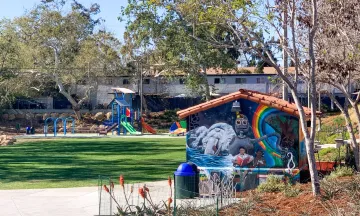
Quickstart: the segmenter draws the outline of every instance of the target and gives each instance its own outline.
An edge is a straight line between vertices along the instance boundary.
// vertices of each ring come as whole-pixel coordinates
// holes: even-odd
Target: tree
[[[26,49],[20,41],[19,36],[16,30],[16,26],[12,24],[10,20],[2,19],[4,20],[0,20],[0,108],[7,108],[11,107],[12,103],[17,95],[27,95],[29,92],[25,90],[28,83],[27,79],[21,79],[16,68],[20,68],[25,65],[27,60],[22,53],[26,53]]]
[[[359,171],[360,163],[360,156],[359,147],[355,137],[352,121],[349,116],[348,109],[348,103],[354,108],[356,119],[352,120],[357,123],[358,131],[360,131],[360,114],[358,106],[360,99],[360,92],[355,92],[355,98],[352,96],[354,84],[359,82],[360,74],[359,66],[360,54],[360,49],[358,45],[360,42],[360,26],[359,22],[360,18],[360,3],[355,0],[347,0],[343,1],[321,1],[319,25],[320,30],[315,40],[317,51],[317,62],[319,70],[317,77],[319,81],[341,91],[346,99],[344,106],[336,100],[331,91],[324,89],[329,97],[332,99],[340,110],[346,121],[346,126],[352,141],[351,146],[354,153],[356,163],[356,167]]]
[[[94,27],[101,21],[91,18],[100,11],[98,4],[92,4],[89,8],[85,8],[84,6],[73,0],[71,6],[71,10],[67,12],[62,9],[67,3],[67,1],[53,1],[44,1],[24,16],[14,20],[19,30],[19,34],[23,41],[32,50],[31,57],[33,60],[33,67],[38,73],[38,81],[41,77],[43,79],[41,83],[51,80],[55,82],[60,94],[66,97],[71,104],[78,118],[82,118],[79,112],[81,104],[87,100],[87,96],[77,101],[71,94],[71,87],[84,77],[86,73],[82,70],[75,71],[71,69],[77,54],[80,52],[82,43],[93,33]]]
[[[314,38],[317,31],[318,23],[317,0],[305,1],[288,0],[279,2],[255,1],[236,0],[232,1],[215,0],[211,1],[189,0],[169,1],[161,1],[164,6],[175,13],[179,14],[188,23],[195,23],[203,27],[205,37],[201,37],[194,36],[197,40],[211,45],[218,48],[234,48],[239,50],[243,50],[257,56],[276,69],[278,75],[286,84],[289,88],[298,110],[302,132],[304,136],[313,191],[314,196],[320,194],[320,185],[315,164],[314,143],[316,124],[316,97],[311,97],[311,115],[309,116],[311,121],[311,130],[307,129],[307,117],[301,104],[298,95],[297,81],[300,71],[308,77],[312,94],[316,95],[316,84],[315,75],[316,65],[314,47]],[[295,63],[295,75],[291,76],[283,71],[276,63],[272,57],[270,52],[266,49],[269,45],[276,46],[285,51]],[[291,20],[286,27],[291,29],[292,34],[290,40],[282,35],[283,21],[281,14],[286,10],[290,12],[289,16]],[[221,41],[215,37],[217,27],[226,29],[224,32],[231,32],[237,40]],[[264,41],[261,35],[263,31],[270,35]],[[270,30],[274,33],[279,41],[273,41]],[[301,28],[297,28],[301,24]]]
[[[163,75],[172,76],[181,74],[186,75],[186,84],[193,92],[204,93],[206,100],[210,100],[210,86],[207,80],[207,69],[212,68],[225,70],[235,68],[237,58],[239,57],[239,52],[235,49],[216,48],[207,43],[197,40],[196,37],[206,37],[206,32],[202,26],[195,23],[188,23],[184,21],[182,16],[174,11],[170,8],[166,8],[162,2],[158,1],[149,1],[129,0],[128,6],[122,10],[122,19],[128,19],[125,36],[126,46],[123,51],[131,56],[137,56],[136,50],[147,50],[147,54],[151,50],[151,57],[146,59],[148,65],[156,65],[157,75]],[[229,32],[225,32],[225,29],[219,27],[211,30],[217,33],[216,38],[222,41],[228,41],[230,36]]]

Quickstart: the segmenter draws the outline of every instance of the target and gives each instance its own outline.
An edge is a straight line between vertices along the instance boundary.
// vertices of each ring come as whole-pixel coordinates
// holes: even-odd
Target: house
[[[187,161],[196,164],[200,170],[200,184],[209,180],[214,175],[222,176],[234,182],[238,190],[246,190],[254,188],[262,182],[271,174],[285,177],[292,181],[298,181],[300,177],[300,171],[307,167],[306,153],[304,139],[299,122],[299,112],[294,104],[260,92],[249,90],[241,89],[233,93],[177,112],[179,118],[187,120],[186,153]],[[304,107],[307,119],[311,116],[310,109]]]

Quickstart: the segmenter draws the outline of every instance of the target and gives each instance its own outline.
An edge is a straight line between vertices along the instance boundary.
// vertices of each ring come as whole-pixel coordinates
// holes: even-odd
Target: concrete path
[[[3,216],[81,216],[93,216],[99,214],[99,195],[98,187],[82,187],[78,188],[66,188],[44,189],[14,190],[0,190],[0,215]],[[135,185],[125,185],[127,191],[131,191],[128,189],[132,186],[134,187],[134,193],[128,202],[135,204],[139,204],[143,200],[138,195],[138,187],[142,187],[145,183],[150,190],[154,203],[158,203],[168,199],[170,190],[167,181],[140,183]],[[110,207],[109,196],[104,190],[102,196],[101,215],[111,214],[109,213]],[[115,196],[120,205],[124,205],[123,192],[119,185],[115,185]],[[114,212],[115,203],[113,205],[112,212]]]
[[[82,216],[96,215],[98,212],[98,187],[84,187],[82,188],[72,188],[50,189],[13,190],[0,190],[0,207],[1,211],[0,215],[5,216]]]

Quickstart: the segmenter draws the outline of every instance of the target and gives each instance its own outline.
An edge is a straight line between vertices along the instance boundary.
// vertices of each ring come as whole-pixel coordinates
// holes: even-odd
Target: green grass
[[[176,138],[151,139],[137,138],[122,138],[110,139],[105,138],[101,139],[64,139],[34,140],[6,147],[0,147],[0,189],[19,189],[42,188],[96,186],[99,175],[108,176],[112,177],[117,184],[120,173],[123,174],[126,182],[139,182],[160,180],[164,180],[175,171],[180,162],[185,161],[185,140]]]

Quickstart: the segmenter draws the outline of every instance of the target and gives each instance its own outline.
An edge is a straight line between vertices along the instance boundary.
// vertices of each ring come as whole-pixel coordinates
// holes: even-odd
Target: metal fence
[[[99,210],[98,214],[102,216],[113,215],[135,215],[139,214],[154,215],[218,215],[221,209],[240,201],[236,196],[236,185],[233,184],[233,179],[229,179],[214,175],[205,182],[199,184],[200,193],[191,198],[177,198],[176,193],[185,191],[188,189],[171,186],[171,188],[166,181],[156,182],[145,185],[141,183],[125,184],[123,186],[113,183],[112,178],[100,176],[98,181],[99,191]],[[145,198],[141,195],[143,191],[145,194]],[[195,191],[187,191],[191,193]]]

